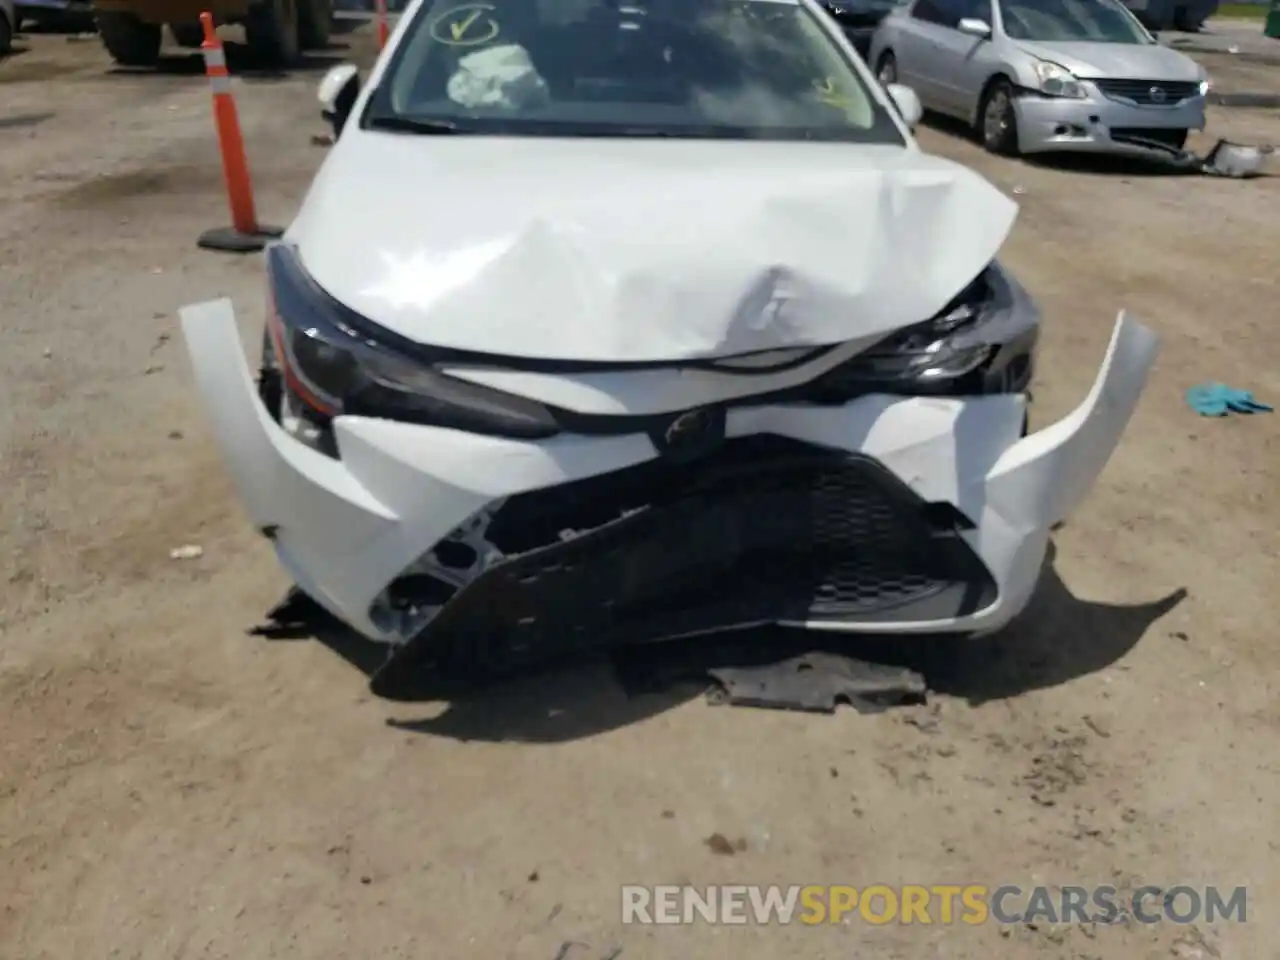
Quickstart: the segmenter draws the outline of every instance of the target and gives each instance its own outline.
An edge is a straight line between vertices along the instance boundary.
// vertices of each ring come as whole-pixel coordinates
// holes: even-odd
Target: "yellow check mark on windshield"
[[[475,9],[464,19],[450,23],[450,32],[453,40],[457,41],[462,39],[484,11],[481,9]]]

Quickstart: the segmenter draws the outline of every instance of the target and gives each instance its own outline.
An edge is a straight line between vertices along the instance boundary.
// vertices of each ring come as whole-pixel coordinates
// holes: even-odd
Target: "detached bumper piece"
[[[762,624],[830,620],[866,622],[945,620],[977,612],[996,599],[996,583],[958,532],[971,524],[950,505],[929,505],[875,460],[776,437],[733,439],[705,458],[686,464],[662,460],[509,499],[494,518],[487,535],[507,556],[453,595],[426,628],[396,649],[370,684],[375,695],[395,698],[423,670],[476,683],[540,660],[597,647],[645,642]]]
[[[1201,156],[1168,143],[1161,138],[1152,136],[1153,131],[1144,131],[1142,135],[1130,135],[1120,129],[1112,129],[1112,139],[1119,143],[1129,144],[1147,149],[1161,155],[1160,159],[1177,169],[1190,173],[1198,172],[1208,176],[1242,179],[1249,179],[1262,175],[1274,150],[1272,145],[1258,146],[1234,143],[1221,138],[1209,152]]]
[[[817,650],[780,662],[758,666],[713,668],[709,672],[718,685],[707,694],[711,704],[832,713],[842,701],[862,714],[879,713],[894,706],[925,702],[928,685],[922,675],[907,668],[864,661]]]

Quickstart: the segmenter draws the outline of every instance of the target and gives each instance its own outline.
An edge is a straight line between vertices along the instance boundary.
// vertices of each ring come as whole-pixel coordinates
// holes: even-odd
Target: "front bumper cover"
[[[1045,429],[1019,440],[1025,405],[1021,395],[997,395],[962,399],[867,396],[837,407],[778,405],[728,410],[725,432],[730,447],[765,437],[794,444],[788,455],[757,459],[750,491],[735,485],[732,464],[653,508],[548,547],[505,559],[465,587],[439,614],[432,630],[483,632],[498,608],[509,623],[539,616],[530,601],[557,609],[590,587],[557,574],[567,560],[616,586],[630,584],[637,602],[666,576],[674,598],[692,586],[684,577],[699,559],[696,544],[720,537],[721,548],[702,558],[713,575],[730,538],[740,554],[804,533],[807,549],[823,550],[823,525],[850,503],[841,521],[863,541],[882,545],[873,569],[826,584],[806,581],[816,567],[791,572],[790,582],[806,582],[817,599],[804,608],[768,598],[769,571],[755,570],[750,604],[731,591],[677,622],[602,613],[583,619],[546,618],[548,626],[605,632],[626,622],[623,638],[693,633],[765,621],[818,629],[910,634],[940,632],[985,633],[1003,626],[1026,605],[1037,581],[1051,526],[1069,513],[1087,493],[1112,453],[1141,394],[1158,346],[1152,331],[1121,314],[1091,392],[1071,414]],[[182,325],[197,382],[230,473],[255,524],[270,535],[281,563],[304,592],[367,638],[406,647],[409,640],[372,611],[389,586],[443,538],[496,501],[591,481],[653,463],[659,455],[646,434],[519,441],[369,418],[341,416],[332,424],[340,459],[327,458],[296,441],[274,422],[258,397],[228,299],[183,308]],[[944,543],[943,560],[914,567],[922,543]],[[938,504],[973,524],[936,523]],[[524,592],[530,575],[549,573],[540,592]],[[746,529],[742,516],[782,518]],[[761,463],[779,472],[777,483],[763,483]],[[932,512],[936,519],[913,530],[910,524]],[[832,558],[824,575],[849,558]]]
[[[1147,131],[1146,136],[1155,136],[1155,131],[1202,130],[1205,125],[1205,98],[1198,96],[1168,107],[1131,105],[1107,98],[1087,83],[1090,94],[1086,99],[1049,98],[1032,91],[1014,99],[1018,130],[1019,148],[1022,153],[1054,152],[1101,153],[1163,159],[1161,151],[1147,146],[1127,135],[1127,131]]]

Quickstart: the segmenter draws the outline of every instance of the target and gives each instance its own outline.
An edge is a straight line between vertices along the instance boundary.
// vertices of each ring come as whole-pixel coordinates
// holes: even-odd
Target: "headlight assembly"
[[[552,413],[540,404],[439,374],[430,366],[360,334],[345,319],[347,310],[327,295],[307,274],[292,247],[277,243],[267,253],[269,292],[264,377],[279,376],[280,409],[275,412],[296,437],[317,447],[316,434],[325,432],[332,417],[343,415],[371,416],[513,438],[545,438],[560,432]]]
[[[992,291],[985,272],[930,320],[903,329],[876,344],[837,369],[840,381],[856,380],[871,385],[882,385],[889,388],[928,392],[930,384],[956,380],[980,367],[993,354],[992,344],[961,336],[982,321],[991,308]]]
[[[1026,290],[994,262],[929,320],[903,328],[846,361],[812,383],[810,396],[815,403],[843,403],[857,396],[874,393],[904,396],[961,396],[1024,392],[1034,365],[1034,353],[1039,334],[1040,314]]]
[[[1040,91],[1049,96],[1079,99],[1086,97],[1084,87],[1076,76],[1064,67],[1051,61],[1039,61],[1034,65]]]
[[[963,303],[931,320],[903,330],[859,355],[857,366],[860,374],[874,380],[916,382],[927,386],[928,382],[956,379],[978,368],[991,355],[992,347],[986,343],[962,345],[954,335],[957,331],[977,321],[982,311],[981,303]]]

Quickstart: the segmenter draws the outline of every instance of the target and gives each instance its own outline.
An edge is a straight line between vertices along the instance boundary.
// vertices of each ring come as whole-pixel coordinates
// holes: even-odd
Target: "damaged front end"
[[[945,504],[928,504],[875,460],[774,435],[729,437],[729,418],[782,403],[834,411],[863,397],[1021,396],[1031,380],[1039,314],[1026,292],[995,263],[981,273],[933,317],[870,344],[845,360],[822,348],[716,360],[703,366],[753,377],[758,389],[693,411],[619,416],[583,413],[480,387],[391,343],[311,281],[292,246],[276,245],[267,254],[271,301],[258,394],[274,420],[296,439],[327,457],[341,459],[332,426],[338,416],[368,417],[515,440],[646,435],[659,457],[630,467],[489,501],[403,570],[375,599],[367,614],[382,634],[453,659],[517,662],[607,635],[613,643],[788,620],[874,623],[881,619],[951,619],[976,612],[994,598],[996,584],[957,532],[973,523]],[[802,364],[814,370],[797,385],[762,388],[770,373]],[[662,365],[650,372],[688,373],[690,365]],[[503,638],[501,650],[474,637]],[[433,638],[468,636],[461,646]]]
[[[1022,440],[1039,315],[1018,283],[993,264],[929,321],[865,341],[672,364],[533,364],[515,372],[401,340],[339,304],[310,279],[292,247],[281,243],[268,253],[271,299],[261,375],[254,385],[244,364],[233,314],[225,301],[184,309],[183,324],[201,390],[245,504],[301,590],[368,638],[393,646],[374,689],[389,696],[401,676],[427,662],[484,675],[583,646],[661,639],[767,623],[846,631],[982,633],[1001,626],[1025,605],[1036,582],[1050,527],[1083,496],[1113,448],[1140,392],[1155,346],[1148,330],[1122,319],[1090,398],[1070,417]],[[599,398],[620,401],[641,382],[644,396],[619,413]]]

